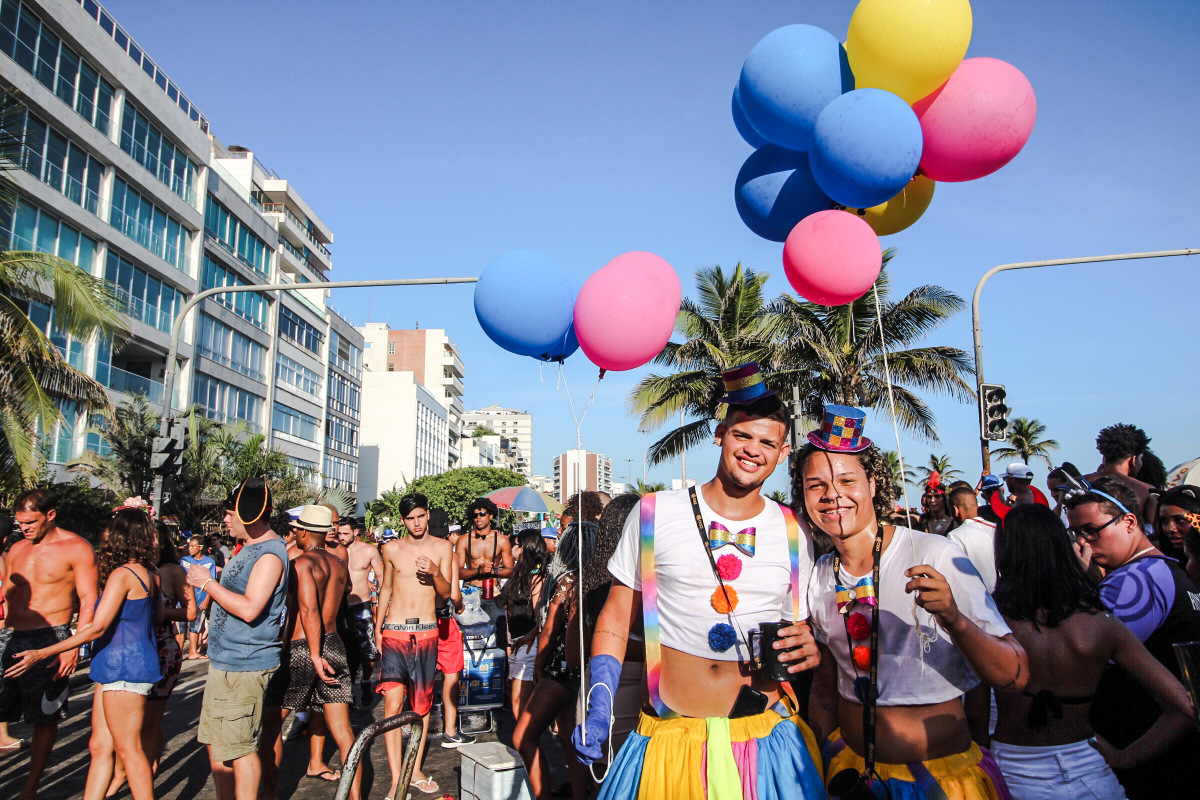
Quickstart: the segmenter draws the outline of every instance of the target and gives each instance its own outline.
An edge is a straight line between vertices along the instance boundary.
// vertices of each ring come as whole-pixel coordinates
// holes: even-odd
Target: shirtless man
[[[1101,430],[1096,439],[1096,446],[1103,459],[1099,468],[1095,473],[1085,476],[1089,484],[1102,477],[1111,477],[1134,492],[1144,520],[1156,520],[1155,501],[1151,496],[1152,486],[1134,477],[1141,468],[1144,455],[1151,440],[1142,429],[1130,424],[1115,424]]]
[[[498,511],[494,503],[486,498],[479,498],[469,506],[468,511],[472,529],[458,547],[459,570],[461,579],[476,587],[482,587],[484,579],[507,578],[511,577],[514,563],[510,543],[507,538],[492,526]],[[494,591],[498,593],[499,587],[494,587]]]
[[[413,773],[413,783],[423,793],[432,794],[439,790],[438,784],[421,771],[429,722],[438,649],[437,603],[451,596],[452,554],[449,542],[428,535],[428,500],[424,495],[413,493],[402,497],[399,508],[408,535],[385,543],[382,553],[384,568],[375,633],[382,650],[381,682],[375,691],[385,696],[385,717],[400,714],[408,693],[413,711],[423,718],[422,738]],[[392,779],[388,797],[396,797],[402,766],[402,733],[396,730],[384,734]]]
[[[288,646],[280,667],[271,678],[266,690],[264,728],[260,752],[263,768],[261,797],[274,798],[277,792],[278,771],[282,755],[282,725],[289,711],[301,711],[317,703],[323,707],[326,723],[338,746],[344,762],[354,741],[349,719],[348,704],[351,698],[351,686],[344,645],[336,629],[337,614],[350,579],[346,564],[325,550],[325,534],[333,528],[330,511],[323,506],[306,506],[292,526],[300,553],[292,562],[287,593],[287,623],[282,635]],[[323,767],[318,772],[308,771],[306,776],[332,782],[340,778],[340,774]],[[351,791],[351,798],[358,798],[361,778],[358,773]]]
[[[24,538],[13,544],[7,556],[7,578],[3,585],[5,605],[4,629],[0,634],[0,672],[12,665],[15,654],[52,645],[72,636],[70,624],[78,603],[80,628],[91,623],[96,603],[98,574],[94,551],[85,539],[56,525],[57,496],[49,489],[37,488],[20,495],[14,504],[14,515]],[[59,721],[66,717],[69,678],[77,666],[78,650],[70,650],[15,678],[0,678],[0,720],[10,723],[23,719],[34,726],[27,779],[19,798],[33,800],[57,737]]]
[[[363,705],[367,704],[373,693],[370,683],[375,664],[379,659],[374,633],[375,626],[371,603],[372,589],[378,591],[379,576],[384,573],[383,562],[378,547],[358,539],[356,535],[356,519],[347,519],[339,523],[338,536],[340,543],[347,552],[350,583],[346,621],[347,649],[352,681],[355,673],[361,671],[361,696]]]

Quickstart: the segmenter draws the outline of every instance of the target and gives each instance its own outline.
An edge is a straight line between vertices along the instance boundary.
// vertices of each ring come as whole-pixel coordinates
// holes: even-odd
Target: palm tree
[[[91,426],[86,433],[99,436],[108,446],[108,452],[104,454],[88,450],[68,465],[71,470],[81,472],[106,488],[122,496],[141,496],[148,499],[153,489],[154,475],[151,469],[151,453],[154,439],[158,432],[160,415],[142,394],[138,394],[116,408],[111,419],[103,426]]]
[[[638,480],[632,487],[630,491],[640,496],[652,493],[666,490],[666,484],[662,482],[645,482]]]
[[[61,408],[68,403],[78,403],[86,414],[113,410],[103,385],[69,365],[65,355],[29,317],[31,302],[47,303],[53,307],[53,327],[82,343],[96,337],[111,341],[127,336],[127,328],[121,313],[122,305],[107,282],[64,260],[49,254],[0,249],[0,473],[0,483],[9,490],[31,480],[35,471],[40,442],[64,417]],[[15,183],[10,173],[17,168],[21,144],[4,123],[22,108],[12,90],[0,90],[0,207],[11,212],[16,202]]]
[[[963,308],[963,299],[946,289],[932,285],[918,287],[896,302],[888,302],[890,279],[886,266],[894,252],[891,248],[884,255],[884,267],[875,284],[876,292],[869,292],[857,301],[838,307],[820,306],[785,294],[771,306],[770,313],[776,320],[779,345],[771,360],[775,364],[800,373],[808,372],[808,380],[796,382],[801,386],[805,416],[819,420],[824,404],[839,404],[890,411],[887,373],[891,379],[891,392],[895,400],[895,417],[901,427],[932,443],[938,442],[934,416],[916,391],[944,394],[966,402],[975,395],[966,378],[973,374],[972,358],[964,351],[947,346],[910,347]],[[884,365],[885,345],[888,370]]]
[[[773,490],[766,495],[768,499],[773,500],[782,505],[790,505],[790,497],[787,492],[780,490]]]
[[[1040,439],[1046,432],[1048,427],[1036,419],[1017,417],[1013,422],[1008,432],[1007,441],[1012,446],[999,448],[991,452],[992,456],[998,459],[1013,458],[1020,458],[1023,463],[1028,464],[1031,457],[1043,458],[1049,469],[1053,469],[1053,463],[1049,456],[1050,451],[1059,449],[1059,443],[1054,439]]]
[[[761,288],[770,275],[746,269],[739,263],[730,276],[718,265],[696,271],[697,300],[684,298],[674,329],[686,339],[683,343],[669,342],[653,361],[676,371],[666,374],[650,374],[640,381],[627,400],[628,410],[641,416],[640,429],[649,430],[681,419],[680,424],[649,447],[649,463],[658,464],[709,438],[720,406],[718,399],[725,394],[721,372],[746,362],[757,361],[767,374],[772,373],[769,355],[773,349],[771,321]],[[692,417],[692,421],[682,422],[681,414]],[[772,388],[783,388],[772,381]]]
[[[912,467],[905,466],[902,473],[900,458],[897,451],[881,451],[885,472],[889,477],[890,481],[893,485],[898,486],[907,483],[913,483],[915,479],[915,474]]]
[[[918,487],[924,485],[935,471],[939,473],[944,488],[954,481],[962,478],[963,472],[953,467],[948,454],[939,456],[930,453],[928,462],[923,465],[919,465],[915,468],[920,472],[920,478],[915,481],[910,476],[908,479],[909,483]]]

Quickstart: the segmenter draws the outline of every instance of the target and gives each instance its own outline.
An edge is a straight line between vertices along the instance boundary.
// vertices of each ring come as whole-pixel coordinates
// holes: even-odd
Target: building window
[[[97,246],[97,242],[44,211],[19,199],[14,210],[0,209],[0,224],[12,250],[41,252],[51,254],[72,262],[91,274]]]
[[[357,463],[349,460],[326,454],[324,458],[324,482],[326,487],[338,487],[353,491],[357,491]]]
[[[387,363],[387,372],[394,372],[395,368],[394,364],[389,363],[388,365]]]
[[[274,431],[288,435],[311,442],[316,442],[318,438],[318,421],[312,416],[280,403],[275,402],[272,425]]]
[[[276,377],[280,380],[314,397],[318,395],[320,384],[320,378],[316,373],[290,358],[282,354],[277,354]]]
[[[194,204],[194,193],[193,188],[197,166],[189,157],[127,100],[124,109],[120,142],[123,150],[173,192],[190,204]]]
[[[206,314],[201,314],[196,347],[201,354],[218,363],[260,382],[265,381],[265,374],[263,368],[266,352],[265,347]]]
[[[205,229],[229,252],[264,277],[269,275],[271,250],[264,241],[254,234],[235,216],[210,196],[208,200],[205,215]]]
[[[389,341],[387,349],[388,355],[395,355],[395,342]]]
[[[258,421],[264,398],[243,389],[233,386],[202,373],[197,373],[194,382],[194,401],[202,407],[206,416],[222,422],[243,421],[251,431],[259,431]]]
[[[176,316],[188,298],[182,291],[135,266],[110,247],[107,257],[105,278],[115,285],[116,294],[125,303],[125,313],[159,330],[169,333]]]
[[[330,360],[338,367],[357,378],[361,378],[362,364],[362,350],[338,334],[336,330],[330,330]]]
[[[211,298],[261,329],[266,331],[266,321],[267,299],[259,292],[235,292],[215,295]],[[201,277],[201,285],[203,289],[231,286],[244,286],[249,284],[239,276],[220,265],[205,255]]]
[[[351,456],[358,456],[358,427],[338,417],[331,417],[326,419],[326,448],[338,451]]]
[[[21,143],[15,159],[20,167],[72,201],[94,214],[99,214],[99,191],[103,166],[87,152],[48,125],[38,117],[19,106],[0,109],[6,133],[14,144]]]
[[[328,376],[328,404],[330,408],[353,418],[359,418],[360,400],[360,389],[356,384],[331,370]]]
[[[187,256],[189,230],[179,221],[156,206],[118,177],[114,182],[109,221],[111,225],[161,258],[186,273],[190,274],[191,264]]]
[[[280,335],[309,350],[315,354],[320,355],[324,337],[316,328],[299,317],[296,313],[285,307],[280,306],[279,329]]]

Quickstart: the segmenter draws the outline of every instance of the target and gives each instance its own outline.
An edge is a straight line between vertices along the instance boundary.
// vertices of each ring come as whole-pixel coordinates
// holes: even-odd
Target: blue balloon
[[[853,80],[841,43],[828,32],[813,26],[796,24],[776,29],[763,38],[751,51],[744,62],[739,83],[739,99],[747,120],[754,130],[770,143],[792,150],[807,151],[811,146],[813,126],[820,112],[836,97],[853,88]]]
[[[474,304],[476,315],[485,333],[497,344],[510,352],[520,355],[542,357],[562,347],[566,336],[573,323],[574,303],[582,285],[579,279],[548,256],[531,250],[513,250],[500,255],[485,267],[475,287]]]
[[[735,85],[732,100],[732,115],[736,129],[745,142],[755,149],[762,147],[768,143],[750,124],[741,105],[739,87]]]
[[[768,145],[757,150],[744,163],[738,175],[735,187],[735,203],[742,220],[752,232],[770,241],[784,242],[792,229],[800,220],[816,212],[831,209],[834,203],[818,186],[811,172],[808,154]]]
[[[910,106],[898,96],[885,90],[871,88],[852,91],[832,101],[817,119],[810,159],[813,174],[820,188],[838,203],[851,208],[868,208],[885,202],[902,190],[915,174],[922,154],[923,140],[920,122]]]
[[[567,330],[560,343],[546,353],[536,356],[540,360],[550,362],[562,363],[579,348],[579,342],[575,335],[573,324]]]

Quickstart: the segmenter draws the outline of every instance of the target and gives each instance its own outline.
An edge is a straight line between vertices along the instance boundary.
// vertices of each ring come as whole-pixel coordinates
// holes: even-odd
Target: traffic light
[[[992,384],[982,384],[979,389],[979,399],[981,434],[982,439],[987,440],[1002,441],[1006,440],[1009,424],[1007,417],[1010,409],[1006,404],[1006,391],[1004,386]]]
[[[152,471],[166,475],[175,475],[179,470],[181,465],[180,461],[183,450],[182,440],[185,429],[182,421],[167,417],[160,422],[160,435],[154,439],[151,457],[151,467]]]

